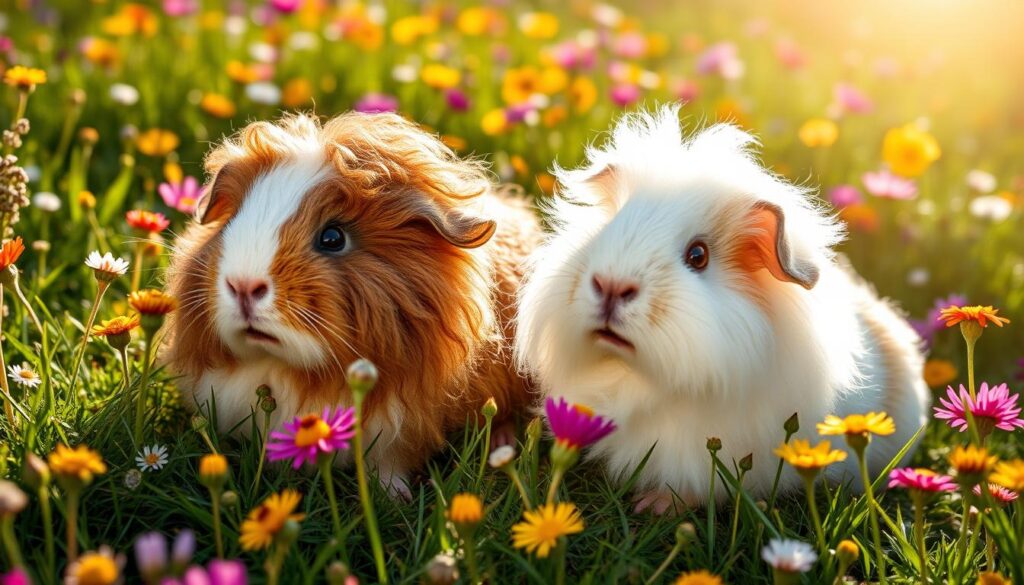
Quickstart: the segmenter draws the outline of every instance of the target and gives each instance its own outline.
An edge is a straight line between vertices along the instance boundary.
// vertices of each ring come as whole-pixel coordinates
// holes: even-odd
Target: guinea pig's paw
[[[634,512],[638,514],[649,511],[654,514],[661,516],[667,513],[676,514],[680,514],[685,510],[686,506],[672,491],[665,489],[659,490],[652,490],[636,494],[634,501]]]
[[[516,426],[513,420],[509,420],[499,423],[493,427],[491,435],[490,450],[492,451],[500,447],[509,446],[515,446],[516,440]]]

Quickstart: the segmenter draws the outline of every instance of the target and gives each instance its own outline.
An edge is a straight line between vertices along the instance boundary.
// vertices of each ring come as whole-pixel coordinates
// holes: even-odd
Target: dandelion
[[[135,141],[137,147],[142,154],[155,158],[165,157],[176,149],[180,143],[179,137],[173,131],[156,128],[153,128],[139,134]]]
[[[158,445],[145,446],[142,451],[138,453],[135,459],[137,465],[141,471],[156,471],[161,469],[168,461],[168,451],[165,445]]]
[[[10,68],[4,74],[3,80],[5,84],[14,87],[23,92],[30,93],[34,91],[37,86],[47,83],[47,75],[45,71],[40,69],[27,67],[18,65]],[[21,118],[19,114],[15,119]]]
[[[1024,459],[1015,459],[1008,461],[1000,462],[996,464],[994,471],[989,477],[989,481],[1019,494],[1024,492]]]
[[[77,537],[78,515],[81,491],[91,483],[95,476],[106,473],[107,468],[101,456],[83,444],[72,449],[60,443],[48,457],[49,470],[54,474],[66,493],[65,504],[67,552],[69,561],[73,563],[78,558],[78,541]]]
[[[947,388],[947,398],[940,397],[940,406],[934,407],[934,416],[941,420],[946,420],[949,426],[962,432],[968,430],[968,410],[973,418],[982,442],[995,429],[1011,431],[1017,428],[1024,428],[1024,419],[1020,419],[1021,409],[1017,404],[1019,397],[1017,393],[1011,394],[1006,383],[991,387],[983,381],[975,399],[971,398],[966,387],[960,385],[958,394],[951,386]]]
[[[838,137],[838,126],[831,120],[823,118],[813,118],[803,123],[798,130],[798,136],[801,142],[809,148],[826,148],[832,146],[836,141]]]
[[[37,387],[41,382],[40,376],[34,371],[29,368],[18,365],[8,366],[8,372],[12,380],[19,385],[31,388]]]
[[[523,521],[512,526],[513,540],[514,546],[535,554],[540,558],[546,558],[559,543],[560,538],[583,531],[584,524],[579,512],[574,504],[565,502],[560,503],[548,503],[535,510],[525,512]]]
[[[723,585],[723,580],[719,577],[706,570],[699,570],[682,574],[672,583],[675,585]]]
[[[70,563],[67,568],[64,583],[66,585],[114,585],[121,582],[122,578],[121,573],[125,563],[124,555],[116,555],[109,547],[103,546],[98,551],[86,553],[80,558]]]
[[[811,546],[801,541],[789,539],[773,539],[761,550],[761,558],[772,567],[776,584],[797,582],[794,577],[809,570],[817,560],[817,555]]]
[[[941,150],[934,137],[914,124],[907,124],[900,127],[891,129],[885,134],[882,147],[882,157],[895,174],[905,177],[917,177],[924,173],[931,164],[940,158]]]
[[[240,529],[240,543],[243,549],[247,551],[266,549],[271,545],[274,539],[281,531],[288,520],[300,521],[304,518],[304,514],[296,514],[295,510],[302,498],[301,494],[291,489],[287,489],[279,493],[271,495],[258,506],[249,512]]]

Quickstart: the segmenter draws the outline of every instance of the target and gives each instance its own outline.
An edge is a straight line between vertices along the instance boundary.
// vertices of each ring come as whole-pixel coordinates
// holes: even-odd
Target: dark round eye
[[[708,264],[710,257],[709,251],[707,245],[701,241],[696,241],[691,243],[685,254],[684,259],[687,265],[697,271],[702,271]]]
[[[322,251],[329,252],[339,252],[345,248],[347,240],[345,233],[340,227],[333,225],[328,225],[321,230],[317,240],[317,248]]]

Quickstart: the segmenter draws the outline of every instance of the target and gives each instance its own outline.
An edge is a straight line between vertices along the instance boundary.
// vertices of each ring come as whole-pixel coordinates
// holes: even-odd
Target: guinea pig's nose
[[[228,277],[225,280],[227,286],[232,295],[234,295],[246,319],[250,317],[253,305],[267,295],[269,291],[269,286],[266,281],[258,278]]]
[[[594,290],[602,300],[603,312],[606,318],[610,318],[617,305],[624,305],[635,299],[639,292],[639,284],[633,280],[612,278],[596,273],[592,278],[591,283]]]

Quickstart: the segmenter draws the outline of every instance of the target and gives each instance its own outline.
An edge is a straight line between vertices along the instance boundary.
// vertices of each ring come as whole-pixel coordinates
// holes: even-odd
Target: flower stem
[[[768,510],[771,511],[774,507],[776,499],[778,487],[780,482],[785,460],[779,458],[775,475],[768,501]],[[788,444],[794,433],[792,433],[787,430],[784,443]]]
[[[134,430],[134,439],[136,446],[141,446],[148,394],[148,385],[150,374],[154,335],[147,332],[145,338],[146,346],[144,352],[144,357],[143,368],[139,388]]]
[[[79,376],[79,372],[92,327],[95,321],[103,295],[109,286],[109,282],[101,281],[97,281],[97,290],[91,310],[85,325],[85,331],[83,339],[73,363],[71,374],[72,378],[69,387],[69,396],[71,400],[74,400],[76,384]]]
[[[565,470],[557,466],[553,471],[553,472],[547,495],[547,504],[552,504],[556,501],[558,488],[564,476]]]
[[[968,381],[968,386],[969,394],[972,400],[976,400],[976,392],[974,370],[974,359],[976,340],[969,337],[965,337],[967,349]]]
[[[914,529],[920,564],[921,585],[926,585],[928,582],[928,558],[926,554],[924,522],[924,498],[923,494],[914,494],[912,499],[914,504],[915,518]]]
[[[13,523],[14,519],[10,514],[2,520],[2,537],[4,546],[10,565],[14,567],[24,567],[24,562],[15,536]]]
[[[532,504],[521,477],[517,469],[513,464],[507,465],[507,474],[519,493],[526,510],[532,510]]]
[[[130,371],[128,354],[127,349],[127,345],[118,352],[121,354],[123,370],[124,393],[127,393],[130,385]]]
[[[469,571],[472,585],[476,585],[482,582],[479,571],[476,552],[475,542],[471,534],[470,538],[463,539],[466,561]]]
[[[480,483],[482,480],[486,469],[490,444],[491,443],[492,423],[492,417],[488,416],[485,418],[484,439],[481,449],[481,459],[477,479],[477,487],[479,488]]]
[[[324,483],[330,507],[335,536],[339,541],[342,537],[342,527],[336,499],[332,471],[332,464],[330,456],[321,456],[319,463],[321,478]]]
[[[75,487],[66,491],[66,539],[68,562],[69,565],[78,559],[78,544],[77,535],[80,488]]]
[[[55,541],[53,532],[52,513],[49,490],[47,486],[40,486],[38,495],[43,523],[45,546],[46,569],[49,577],[54,577],[56,573]]]
[[[6,363],[2,344],[0,344],[0,384],[5,395],[4,406],[5,415],[12,429],[17,429],[17,422],[14,412],[7,374]],[[3,285],[0,283],[0,330],[2,330],[3,298]]]
[[[678,554],[682,551],[683,542],[677,539],[677,541],[667,556],[658,567],[654,573],[645,581],[645,585],[652,585],[657,582],[658,578],[664,573]]]
[[[138,290],[141,283],[143,264],[144,242],[140,242],[136,244],[134,256],[134,265],[132,274],[130,291],[134,292]]]
[[[566,572],[566,543],[564,537],[559,539],[559,543],[557,547],[556,554],[557,556],[556,577],[555,581],[556,585],[564,585]]]
[[[224,559],[222,536],[220,502],[221,495],[219,490],[210,488],[212,521],[213,525],[216,554],[218,559]]]
[[[742,485],[745,473],[744,471],[741,471],[738,478],[738,488],[734,501],[734,510],[730,540],[729,550],[731,551],[735,547],[739,521],[740,517],[740,507],[742,492]]]
[[[875,501],[870,477],[869,477],[864,447],[860,447],[855,449],[860,470],[860,474],[864,485],[865,496],[868,500],[868,509],[876,558],[876,562],[879,580],[882,585],[886,585],[888,581],[886,577],[885,558],[881,544],[881,539]]]
[[[363,397],[357,391],[354,395],[355,421],[355,433],[353,441],[359,493],[364,513],[379,581],[383,585],[388,584],[388,576],[386,571],[382,545],[372,500],[367,481],[365,460],[362,442],[362,407]]]
[[[267,445],[270,431],[271,413],[264,411],[264,429],[262,439],[261,451],[259,460],[251,491],[254,496],[260,482],[264,465],[266,458]]]
[[[24,295],[17,280],[15,279],[13,289],[17,298],[27,312],[33,324],[42,336],[43,333],[43,328],[38,317],[30,303]]]
[[[817,541],[820,557],[823,562],[828,558],[828,550],[822,523],[816,502],[815,491],[815,477],[811,476],[805,476],[805,491],[808,507],[811,514]]]

